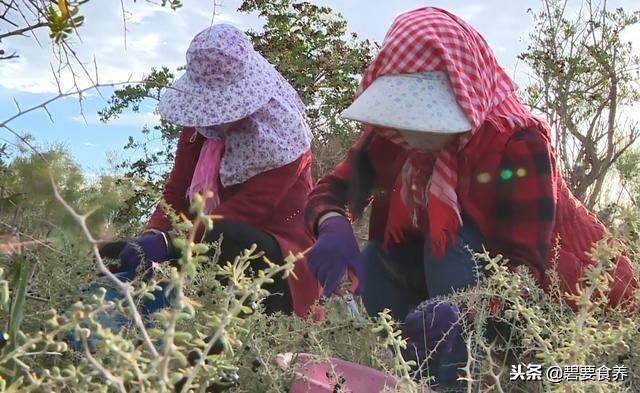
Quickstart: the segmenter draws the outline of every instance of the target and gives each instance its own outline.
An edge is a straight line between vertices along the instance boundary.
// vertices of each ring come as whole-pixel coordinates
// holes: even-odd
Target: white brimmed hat
[[[210,27],[197,34],[191,42],[186,55],[187,65],[185,74],[175,81],[161,97],[158,107],[159,112],[164,119],[177,125],[189,127],[201,127],[212,126],[236,121],[256,112],[272,98],[277,88],[277,71],[261,55],[257,53],[246,35],[231,25],[219,24]]]
[[[472,126],[456,99],[445,72],[441,71],[431,71],[419,73],[382,76],[376,79],[342,114],[344,118],[374,125],[402,130],[439,133],[457,133],[470,131]]]

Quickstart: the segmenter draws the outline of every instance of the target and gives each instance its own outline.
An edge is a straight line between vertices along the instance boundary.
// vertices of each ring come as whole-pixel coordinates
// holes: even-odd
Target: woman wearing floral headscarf
[[[558,172],[550,141],[550,131],[546,123],[534,117],[516,98],[516,86],[497,63],[485,40],[471,26],[443,9],[428,7],[401,14],[389,29],[379,53],[366,70],[355,101],[342,116],[364,123],[363,132],[346,157],[330,174],[319,180],[311,194],[304,213],[308,228],[318,238],[308,257],[308,267],[323,287],[324,297],[333,294],[347,269],[354,273],[367,311],[373,315],[387,307],[403,324],[402,329],[410,345],[405,355],[424,361],[429,356],[429,372],[443,385],[456,385],[457,369],[466,363],[466,349],[458,329],[458,309],[442,299],[454,291],[474,284],[477,280],[476,265],[467,248],[482,252],[482,246],[509,259],[511,266],[525,265],[544,289],[549,283],[544,271],[551,266],[553,244],[559,238],[557,269],[565,291],[575,292],[582,270],[592,262],[585,252],[606,234],[604,226],[573,197]],[[636,284],[628,258],[620,257],[615,263],[609,302],[614,306],[631,301]],[[371,203],[369,242],[361,253],[350,224]]]
[[[311,132],[304,118],[304,106],[294,89],[285,80],[264,58],[255,51],[247,37],[235,27],[221,24],[210,27],[196,35],[187,50],[187,70],[160,99],[159,112],[165,120],[184,127],[180,135],[174,165],[163,193],[164,200],[177,212],[187,214],[190,201],[196,193],[204,194],[208,190],[213,191],[215,197],[206,201],[204,212],[224,217],[215,221],[213,230],[206,232],[203,227],[199,228],[199,239],[210,242],[223,235],[220,262],[231,261],[254,243],[273,263],[281,263],[286,255],[303,251],[311,246],[313,240],[305,232],[301,212],[311,187]],[[174,257],[169,236],[171,224],[162,208],[158,207],[152,215],[142,235],[130,241],[118,255],[121,272],[132,276],[140,264],[149,269],[152,262],[162,262]],[[266,288],[273,294],[265,300],[267,312],[293,312],[305,316],[319,293],[318,283],[309,273],[304,262],[295,264],[294,273],[285,280],[279,277]],[[266,267],[261,261],[254,268]]]

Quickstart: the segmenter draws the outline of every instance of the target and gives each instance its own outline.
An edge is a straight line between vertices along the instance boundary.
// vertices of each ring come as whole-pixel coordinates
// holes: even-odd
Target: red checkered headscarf
[[[461,224],[460,207],[456,193],[458,174],[458,154],[481,127],[495,117],[506,118],[512,129],[500,131],[509,132],[536,121],[528,110],[516,99],[515,92],[517,87],[498,64],[489,46],[479,33],[458,17],[444,10],[432,7],[426,7],[405,13],[396,18],[384,40],[379,53],[367,69],[358,90],[358,96],[380,76],[435,71],[446,71],[458,103],[472,125],[472,129],[432,157],[428,157],[425,153],[412,150],[398,131],[365,125],[365,130],[378,132],[409,150],[408,158],[398,178],[391,199],[384,244],[401,241],[403,231],[412,227],[429,226],[421,229],[431,237],[433,255],[444,256],[446,243],[452,243]]]

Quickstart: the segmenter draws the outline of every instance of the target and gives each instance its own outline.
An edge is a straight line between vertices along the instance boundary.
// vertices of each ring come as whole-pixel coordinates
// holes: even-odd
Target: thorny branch
[[[120,392],[126,392],[122,379],[115,376],[105,368],[94,358],[89,349],[89,345],[87,341],[87,336],[85,332],[82,332],[80,335],[83,345],[84,349],[84,353],[87,359],[105,378],[111,382],[111,384],[116,386]]]
[[[43,27],[47,26],[48,25],[44,22],[41,22],[22,28],[7,32],[8,33],[0,34],[0,40],[1,40],[8,37],[16,35],[24,35],[24,33]]]
[[[125,299],[130,308],[135,323],[143,337],[145,343],[149,351],[156,357],[159,355],[147,331],[140,314],[129,290],[131,284],[120,281],[106,266],[103,261],[98,248],[98,241],[93,236],[89,230],[86,223],[87,215],[79,215],[64,199],[60,194],[54,180],[53,173],[50,176],[55,198],[60,202],[78,224],[86,237],[92,245],[92,250],[96,258],[99,272],[107,277],[118,289]]]
[[[85,92],[106,87],[113,87],[128,84],[137,84],[144,83],[141,81],[130,82],[132,81],[127,81],[125,82],[121,82],[97,84],[92,85],[88,87],[74,90],[59,94],[41,103],[26,109],[20,109],[18,106],[18,111],[13,115],[6,119],[0,122],[0,128],[4,128],[16,137],[23,143],[42,158],[43,158],[41,154],[36,147],[35,147],[22,135],[8,126],[9,123],[26,114],[34,111],[40,109],[44,110],[49,116],[52,121],[50,112],[48,110],[47,106],[56,101],[63,98],[78,95],[80,99]]]

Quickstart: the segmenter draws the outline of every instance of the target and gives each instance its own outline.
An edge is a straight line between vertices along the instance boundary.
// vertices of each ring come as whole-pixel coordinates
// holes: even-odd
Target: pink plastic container
[[[340,376],[344,378],[344,382],[341,386],[341,392],[360,393],[374,393],[381,392],[385,387],[392,388],[396,386],[394,378],[378,370],[339,359],[332,359],[321,361],[314,355],[303,353],[295,354],[288,353],[276,355],[276,363],[283,369],[289,368],[294,360],[297,367],[295,372],[299,377],[291,386],[290,393],[332,393]],[[421,393],[437,393],[427,388],[423,388]]]

